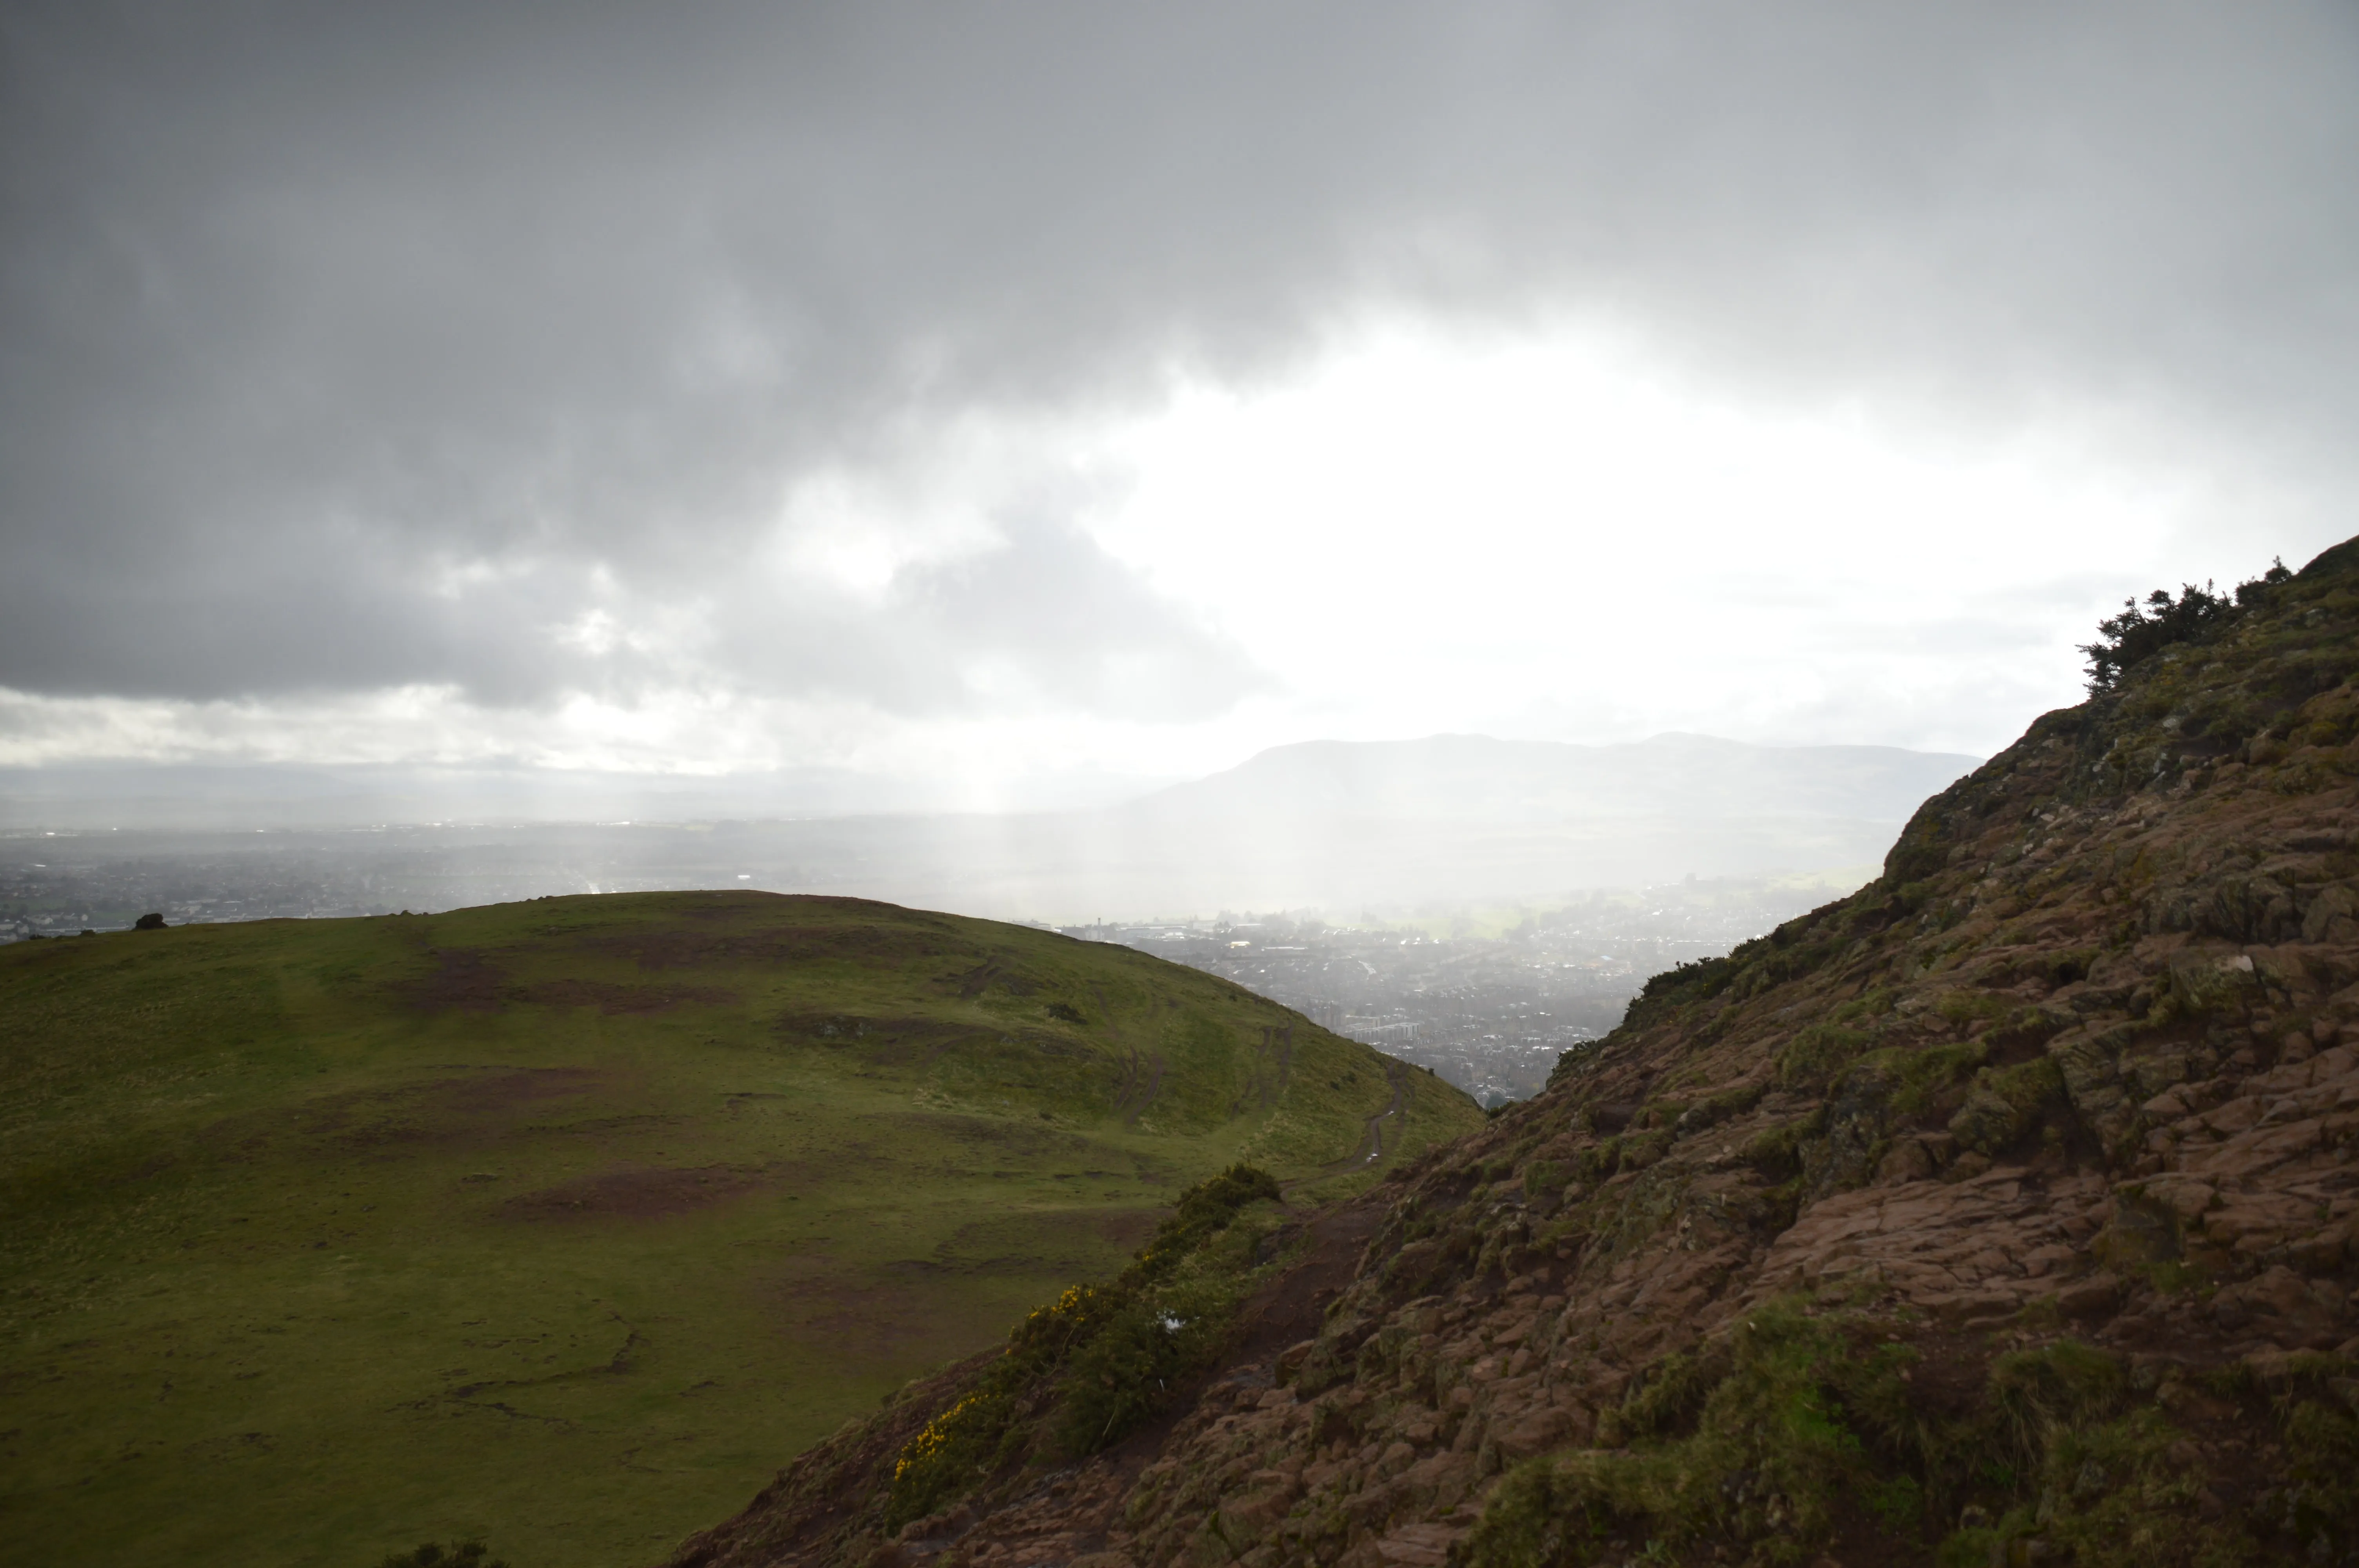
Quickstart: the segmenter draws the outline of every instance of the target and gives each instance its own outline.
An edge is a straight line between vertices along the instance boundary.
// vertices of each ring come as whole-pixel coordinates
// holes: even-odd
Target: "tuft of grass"
[[[1913,1118],[1930,1108],[1937,1098],[1986,1060],[1986,1050],[1979,1041],[1924,1047],[1898,1046],[1872,1051],[1861,1056],[1840,1076],[1839,1082],[1864,1082],[1872,1077],[1880,1088],[1884,1105],[1892,1113]]]
[[[1821,1130],[1821,1118],[1813,1117],[1776,1123],[1754,1134],[1739,1151],[1741,1158],[1773,1181],[1783,1182],[1796,1178],[1801,1172],[1804,1144]]]
[[[1881,1016],[1891,1011],[1897,998],[1896,989],[1889,986],[1876,986],[1869,989],[1858,996],[1837,1004],[1828,1011],[1826,1016],[1829,1021],[1838,1023],[1850,1023],[1856,1020]]]
[[[2121,1400],[2127,1385],[2125,1369],[2116,1356],[2067,1338],[2045,1346],[2006,1353],[1993,1359],[1987,1380],[1992,1400],[2004,1421],[2006,1440],[2013,1455],[2027,1465],[2035,1460],[2053,1433],[2074,1429],[2110,1413]]]
[[[1952,990],[1942,994],[1936,1000],[1934,1011],[1941,1018],[1962,1030],[1994,1022],[2005,1016],[2011,1010],[2007,999],[1984,991]]]
[[[1950,1123],[1950,1130],[1966,1146],[1993,1155],[2014,1144],[2047,1113],[2062,1109],[2066,1099],[2061,1070],[2052,1059],[2041,1057],[2004,1068],[1984,1068],[1976,1074],[1965,1103]]]
[[[1823,1021],[1800,1029],[1779,1051],[1775,1061],[1779,1084],[1788,1088],[1821,1087],[1868,1048],[1872,1039],[1865,1032]]]

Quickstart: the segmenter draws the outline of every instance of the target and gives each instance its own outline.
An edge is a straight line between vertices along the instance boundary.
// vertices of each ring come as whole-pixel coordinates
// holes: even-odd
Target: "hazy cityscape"
[[[1335,926],[1315,916],[1245,915],[1208,922],[1106,924],[1064,928],[1069,935],[1125,944],[1216,974],[1303,1013],[1323,1026],[1437,1073],[1489,1106],[1529,1096],[1543,1087],[1560,1053],[1610,1032],[1649,976],[1682,962],[1715,955],[1846,890],[1856,878],[1697,880],[1642,890],[1587,892],[1547,909],[1445,914],[1364,926]]]
[[[585,825],[491,827],[421,825],[368,828],[230,833],[47,832],[0,836],[0,941],[127,928],[142,913],[161,913],[168,924],[381,914],[404,910],[429,912],[565,892],[638,892],[752,882],[743,845],[725,829]],[[804,873],[765,858],[760,863],[763,885],[792,892]]]

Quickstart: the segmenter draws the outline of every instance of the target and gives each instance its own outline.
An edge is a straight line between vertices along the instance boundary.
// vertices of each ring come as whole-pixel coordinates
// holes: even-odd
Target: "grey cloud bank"
[[[1152,406],[1178,372],[1245,382],[1284,370],[1355,311],[1393,308],[1497,324],[1565,308],[1631,322],[1664,352],[1768,397],[1879,400],[1962,428],[2007,427],[2062,403],[2104,406],[2158,444],[2190,432],[2304,495],[2347,494],[2359,332],[2359,16],[2346,6],[1387,5],[160,6],[16,5],[0,36],[0,684],[29,694],[211,699],[446,685],[493,708],[688,690],[853,701],[898,714],[985,713],[1011,702],[1159,723],[1215,714],[1281,678],[1092,538],[1070,475],[1018,475],[990,492],[980,533],[886,532],[888,570],[853,589],[797,550],[844,529],[806,503],[826,476],[923,470],[978,420],[1041,427]]]

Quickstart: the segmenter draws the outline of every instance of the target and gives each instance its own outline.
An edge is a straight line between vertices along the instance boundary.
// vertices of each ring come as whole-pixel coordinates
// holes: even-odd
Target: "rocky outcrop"
[[[683,1547],[679,1568],[763,1563],[1398,1566],[1595,1562],[2197,1562],[2359,1560],[2359,540],[2332,551],[2200,642],[2164,649],[2097,699],[2040,719],[2021,741],[1920,809],[1875,883],[1718,959],[1658,977],[1609,1039],[1562,1064],[1549,1091],[1310,1227],[1246,1313],[1233,1352],[1166,1421],[1093,1459],[1012,1476],[986,1508],[957,1507],[886,1533],[860,1498],[889,1482],[891,1455],[966,1375],[956,1371],[800,1459],[748,1513]]]

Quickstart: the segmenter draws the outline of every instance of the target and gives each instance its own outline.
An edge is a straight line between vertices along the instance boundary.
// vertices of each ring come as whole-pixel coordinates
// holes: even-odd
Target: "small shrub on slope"
[[[1777,1064],[1779,1083],[1786,1087],[1821,1087],[1845,1065],[1868,1048],[1871,1037],[1865,1033],[1832,1023],[1819,1022],[1801,1029],[1778,1053]]]
[[[2123,611],[2098,623],[2098,641],[2080,647],[2087,661],[2087,687],[2092,696],[2114,689],[2127,669],[2173,644],[2193,642],[2233,619],[2242,610],[2263,602],[2269,589],[2294,575],[2278,560],[2267,573],[2238,587],[2232,595],[2215,592],[2209,582],[2201,588],[2187,583],[2176,598],[2166,589],[2153,589],[2143,605],[2134,599],[2125,600]]]
[[[422,1543],[409,1552],[388,1554],[381,1562],[378,1568],[508,1568],[503,1560],[488,1557],[488,1548],[481,1541],[464,1541],[443,1544],[431,1542]]]
[[[896,1462],[885,1521],[889,1530],[936,1511],[975,1489],[1004,1467],[1025,1460],[1080,1458],[1117,1440],[1166,1406],[1180,1384],[1212,1361],[1224,1347],[1235,1309],[1254,1274],[1255,1233],[1234,1223],[1250,1205],[1280,1196],[1274,1177],[1239,1164],[1188,1190],[1128,1269],[1110,1285],[1070,1287],[1055,1303],[1034,1311],[1012,1332],[1006,1348],[957,1400],[906,1444]]]

